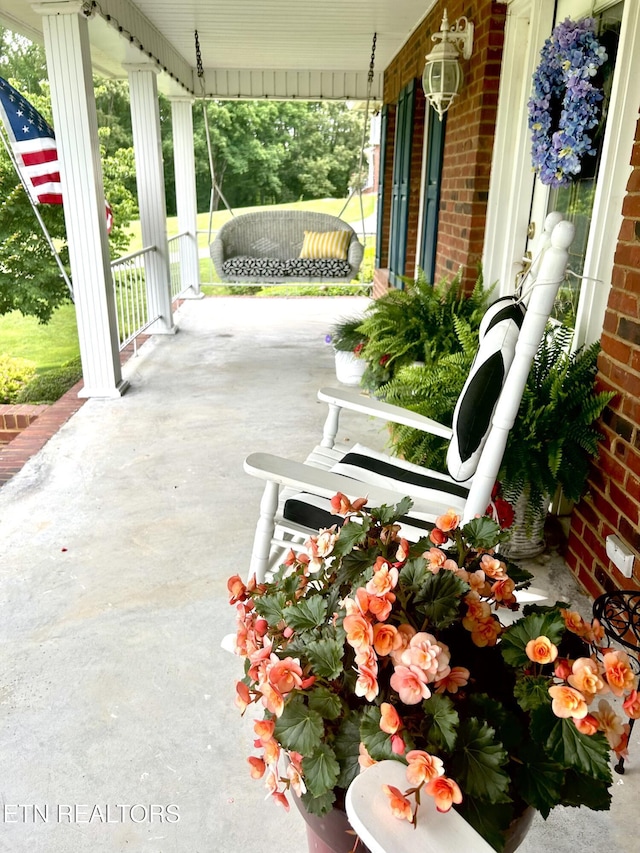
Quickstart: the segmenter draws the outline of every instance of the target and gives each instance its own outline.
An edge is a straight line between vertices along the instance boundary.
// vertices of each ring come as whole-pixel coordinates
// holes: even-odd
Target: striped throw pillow
[[[303,244],[299,258],[328,258],[347,259],[348,247],[351,235],[349,231],[343,230],[338,231],[326,232],[319,232],[305,231]]]

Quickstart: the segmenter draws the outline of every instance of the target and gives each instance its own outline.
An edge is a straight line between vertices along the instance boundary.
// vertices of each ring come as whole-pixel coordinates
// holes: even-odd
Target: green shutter
[[[375,268],[381,268],[382,264],[382,240],[384,197],[384,179],[386,159],[386,151],[388,127],[388,105],[384,105],[381,111],[381,132],[380,137],[379,160],[378,188],[377,195],[377,216]]]
[[[425,274],[427,281],[434,283],[435,271],[441,180],[446,120],[446,112],[441,122],[433,108],[429,107],[427,150],[427,161],[426,166],[424,206],[422,229],[422,247],[420,265]]]
[[[406,259],[408,220],[409,192],[416,88],[416,81],[412,80],[401,92],[398,101],[395,135],[391,211],[389,258],[390,283],[395,287],[402,288],[403,284],[400,277],[404,276]]]

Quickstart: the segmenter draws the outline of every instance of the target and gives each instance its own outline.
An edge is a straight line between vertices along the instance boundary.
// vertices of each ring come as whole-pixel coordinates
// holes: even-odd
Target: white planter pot
[[[357,358],[352,352],[339,351],[335,351],[335,362],[336,374],[338,381],[344,384],[354,386],[359,385],[362,377],[366,368],[366,361],[361,358]]]

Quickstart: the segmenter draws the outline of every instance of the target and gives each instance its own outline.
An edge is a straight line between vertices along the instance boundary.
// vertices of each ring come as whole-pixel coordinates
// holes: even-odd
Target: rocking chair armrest
[[[307,490],[320,497],[331,498],[338,492],[345,494],[351,501],[366,496],[370,506],[395,505],[405,496],[403,492],[363,483],[346,476],[334,473],[303,463],[266,453],[259,452],[250,454],[244,461],[245,472],[259,479],[273,483],[280,487],[286,487],[301,491]],[[431,516],[440,514],[443,510],[441,504],[436,505],[424,499],[412,497],[412,512],[421,513]]]
[[[341,389],[325,387],[319,390],[317,395],[319,400],[333,406],[347,409],[381,419],[390,422],[404,425],[450,440],[453,434],[451,427],[446,426],[430,418],[421,415],[399,406],[393,405],[376,399],[354,389]]]
[[[359,241],[355,233],[348,246],[348,254],[347,259],[350,265],[357,270],[359,270],[363,259],[364,251],[364,246]]]
[[[460,814],[453,809],[445,813],[437,812],[433,797],[423,796],[416,826],[394,817],[389,806],[389,801],[381,786],[388,784],[404,790],[408,787],[405,763],[393,760],[384,760],[375,764],[359,774],[349,786],[346,796],[346,810],[349,821],[364,845],[373,853],[413,853],[419,849],[433,853],[450,853],[455,850],[467,853],[492,853],[493,849]]]

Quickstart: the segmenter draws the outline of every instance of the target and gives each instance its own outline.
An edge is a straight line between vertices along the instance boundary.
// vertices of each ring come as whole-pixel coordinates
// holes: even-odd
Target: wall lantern
[[[438,42],[427,56],[422,81],[424,92],[427,99],[437,112],[441,120],[460,90],[463,77],[459,62],[460,52],[466,61],[472,54],[474,26],[466,17],[461,17],[450,28],[445,8],[440,31],[431,36],[432,41]]]

